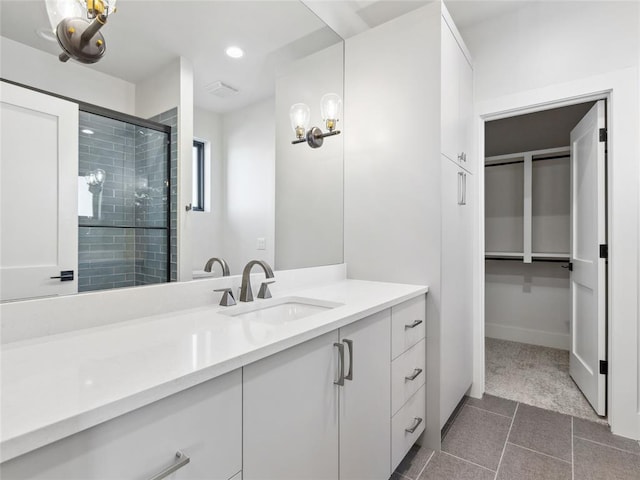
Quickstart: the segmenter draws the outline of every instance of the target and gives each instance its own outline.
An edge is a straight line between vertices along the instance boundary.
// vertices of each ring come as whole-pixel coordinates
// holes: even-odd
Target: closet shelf
[[[532,261],[549,261],[568,262],[570,258],[569,253],[532,253]],[[523,252],[485,252],[485,259],[490,260],[523,260],[524,256]]]

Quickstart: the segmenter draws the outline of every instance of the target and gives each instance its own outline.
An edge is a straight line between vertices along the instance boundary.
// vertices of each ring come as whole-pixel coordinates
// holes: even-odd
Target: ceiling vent
[[[207,92],[218,97],[223,98],[227,98],[236,95],[239,91],[235,88],[220,81],[216,81],[205,86]]]

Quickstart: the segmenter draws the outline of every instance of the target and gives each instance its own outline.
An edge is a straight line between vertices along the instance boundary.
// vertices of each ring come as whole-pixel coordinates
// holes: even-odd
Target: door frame
[[[606,124],[609,132],[612,124],[613,88],[609,88],[563,96],[553,96],[536,102],[535,98],[539,92],[535,92],[531,95],[516,95],[486,102],[482,105],[476,104],[474,119],[476,123],[474,130],[477,136],[474,140],[477,150],[478,165],[477,172],[475,225],[474,286],[474,361],[473,384],[469,395],[480,399],[485,390],[485,266],[484,262],[485,240],[485,218],[484,199],[485,195],[484,156],[485,149],[484,140],[485,122],[495,120],[598,100],[606,100]],[[613,426],[611,419],[617,417],[611,413],[613,405],[612,398],[614,391],[611,384],[614,358],[610,355],[613,339],[611,330],[612,306],[611,297],[613,262],[614,256],[610,255],[608,260],[607,277],[607,358],[609,362],[609,371],[607,377],[607,411],[609,423]],[[611,156],[613,135],[609,135],[607,146],[606,187],[607,242],[610,244],[612,237],[612,165]]]

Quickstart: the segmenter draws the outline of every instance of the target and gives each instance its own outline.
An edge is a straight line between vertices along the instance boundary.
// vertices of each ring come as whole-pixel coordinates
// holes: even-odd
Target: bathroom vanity
[[[3,478],[161,478],[173,474],[173,478],[249,479],[347,478],[387,479],[425,427],[425,296],[428,287],[340,279],[302,288],[274,287],[274,298],[225,307],[212,304],[9,343],[2,347],[2,463],[0,469]],[[194,289],[224,279],[191,281]]]

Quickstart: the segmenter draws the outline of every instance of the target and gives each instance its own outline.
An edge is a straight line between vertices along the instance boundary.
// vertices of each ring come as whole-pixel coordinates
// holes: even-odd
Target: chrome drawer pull
[[[150,480],[159,480],[163,479],[167,477],[174,472],[178,470],[189,463],[191,459],[187,455],[180,451],[177,451],[175,456],[176,456],[177,461],[171,466],[159,473],[150,478]]]
[[[345,380],[353,380],[353,342],[352,340],[344,339],[344,343],[348,346],[349,352],[349,370],[345,377]]]
[[[405,376],[405,379],[411,381],[415,380],[422,372],[423,370],[419,368],[415,368],[413,374],[409,376]]]
[[[410,329],[414,328],[419,325],[424,321],[420,320],[414,320],[411,324],[407,325],[405,325],[405,329]]]
[[[422,423],[423,419],[418,417],[415,417],[414,420],[414,424],[410,427],[406,429],[405,428],[405,432],[410,433],[414,433],[415,431],[421,423]]]
[[[338,348],[339,358],[339,376],[337,381],[333,381],[335,385],[344,386],[345,375],[344,370],[344,344],[336,342],[333,345]]]

